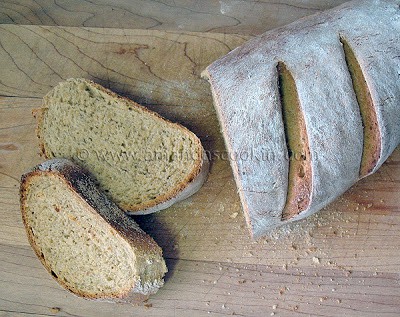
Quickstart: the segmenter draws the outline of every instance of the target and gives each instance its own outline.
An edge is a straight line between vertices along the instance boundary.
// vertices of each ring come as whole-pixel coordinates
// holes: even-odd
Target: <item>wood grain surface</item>
[[[246,0],[207,0],[203,1],[189,0],[84,0],[2,0],[0,4],[0,23],[26,24],[60,26],[112,27],[118,28],[151,29],[230,33],[253,34],[259,34],[275,27],[284,25],[302,17],[330,8],[345,2],[347,0],[296,0],[288,1],[264,0],[260,1]]]
[[[247,40],[249,36],[212,33],[195,33],[171,31],[44,26],[0,25],[0,217],[0,316],[42,315],[47,316],[221,316],[227,315],[250,316],[398,316],[400,309],[399,245],[400,241],[400,197],[398,190],[400,179],[400,149],[396,150],[377,173],[363,180],[322,212],[305,220],[276,230],[258,241],[252,241],[247,230],[207,83],[198,75],[211,62]],[[158,214],[134,218],[163,248],[169,270],[164,287],[146,303],[140,307],[85,301],[63,290],[46,272],[30,248],[20,219],[18,189],[20,174],[40,161],[34,130],[36,124],[30,112],[41,105],[41,97],[58,82],[67,78],[80,76],[90,78],[157,111],[171,120],[182,123],[199,135],[206,149],[212,156],[212,166],[206,185],[194,196]]]

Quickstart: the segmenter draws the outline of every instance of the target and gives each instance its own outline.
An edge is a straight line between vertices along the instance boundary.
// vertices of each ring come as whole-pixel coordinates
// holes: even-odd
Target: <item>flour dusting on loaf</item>
[[[203,74],[210,82],[215,105],[228,150],[234,153],[264,152],[266,160],[232,160],[231,164],[248,224],[254,237],[261,236],[271,229],[287,222],[301,219],[318,211],[330,203],[361,178],[376,171],[400,142],[400,84],[400,13],[399,2],[394,0],[376,1],[359,0],[346,3],[336,8],[302,19],[291,24],[268,32],[246,43],[210,65]],[[298,99],[298,116],[304,119],[304,125],[301,129],[308,138],[309,153],[295,153],[287,139],[296,135],[288,135],[285,126],[299,124],[298,120],[285,118],[282,107],[282,93],[289,93],[282,89],[277,68],[282,63],[293,78]],[[288,209],[288,186],[295,181],[289,170],[296,169],[299,177],[307,175],[301,171],[304,166],[295,160],[307,160],[310,164],[310,190],[308,198],[308,205],[292,203]],[[298,192],[289,197],[305,198]],[[298,191],[305,186],[294,186]]]

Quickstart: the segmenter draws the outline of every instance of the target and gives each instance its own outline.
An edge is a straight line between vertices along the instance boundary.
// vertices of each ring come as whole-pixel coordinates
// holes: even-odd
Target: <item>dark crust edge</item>
[[[111,293],[103,296],[95,294],[80,291],[74,288],[69,286],[53,274],[50,266],[45,260],[41,254],[42,253],[36,243],[26,219],[26,201],[30,180],[35,177],[46,175],[56,176],[63,180],[75,195],[77,199],[80,199],[88,205],[88,211],[100,217],[121,236],[125,240],[132,246],[137,247],[142,252],[157,252],[162,258],[162,250],[151,237],[142,231],[141,234],[135,230],[131,230],[137,234],[133,235],[128,234],[121,228],[110,223],[99,213],[91,205],[84,197],[79,194],[79,190],[74,187],[69,178],[73,175],[76,176],[80,174],[82,177],[89,178],[79,166],[75,168],[71,166],[65,167],[61,170],[42,171],[38,170],[39,164],[32,171],[22,175],[20,189],[20,207],[23,222],[29,243],[42,264],[52,277],[63,287],[76,295],[87,299],[96,300],[101,300],[117,302],[124,302],[128,301],[134,303],[139,303],[148,299],[150,294],[146,295],[139,293],[133,293],[134,284],[130,288],[119,293]],[[139,241],[134,240],[134,236],[141,237]],[[144,243],[148,244],[148,248],[144,247]],[[120,213],[125,216],[124,212]]]
[[[157,113],[133,101],[126,97],[121,96],[110,90],[90,80],[82,78],[76,78],[84,81],[112,97],[124,101],[128,107],[133,106],[158,119],[181,130],[185,134],[190,136],[194,140],[197,147],[197,156],[194,169],[175,187],[165,194],[158,196],[153,200],[146,203],[137,204],[133,205],[120,203],[118,204],[122,209],[133,212],[154,207],[160,204],[170,200],[177,196],[182,191],[199,175],[202,169],[203,161],[203,148],[200,140],[195,134],[181,124],[172,122],[168,119],[164,118]],[[39,141],[40,155],[47,159],[53,158],[52,157],[47,149],[46,150],[45,144],[40,132],[43,125],[44,117],[44,112],[48,109],[45,105],[46,101],[43,101],[43,108],[36,109],[32,112],[34,116],[38,120],[36,130],[36,134]]]

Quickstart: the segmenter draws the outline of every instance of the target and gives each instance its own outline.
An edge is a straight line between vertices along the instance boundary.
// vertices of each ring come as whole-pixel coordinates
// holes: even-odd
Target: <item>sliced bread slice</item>
[[[61,157],[68,158],[89,170],[98,181],[101,189],[124,210],[137,214],[146,214],[167,208],[178,201],[186,198],[200,189],[207,176],[209,164],[201,143],[196,135],[181,125],[167,121],[155,113],[91,81],[84,79],[70,79],[59,84],[44,97],[43,108],[36,111],[38,122],[37,132],[42,153],[46,158]]]
[[[20,191],[22,219],[26,229],[29,241],[36,254],[49,273],[64,287],[77,295],[90,299],[100,299],[116,301],[138,302],[146,299],[163,285],[163,277],[167,270],[162,254],[162,250],[151,237],[141,230],[137,224],[102,193],[98,189],[88,173],[67,159],[52,159],[37,166],[30,172],[22,176]]]

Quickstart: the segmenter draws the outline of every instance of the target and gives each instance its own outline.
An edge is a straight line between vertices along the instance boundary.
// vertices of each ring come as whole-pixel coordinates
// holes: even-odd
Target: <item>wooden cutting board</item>
[[[252,241],[246,227],[207,82],[200,78],[201,71],[210,63],[247,40],[249,36],[224,34],[90,28],[0,25],[0,235],[0,315],[26,314],[92,316],[128,315],[133,316],[217,316],[225,315],[267,316],[275,312],[277,316],[305,315],[324,315],[396,316],[400,310],[400,253],[400,197],[398,190],[400,179],[400,150],[396,151],[375,175],[363,180],[322,212],[306,220],[284,227],[257,241]],[[89,78],[154,110],[169,119],[185,125],[199,136],[212,158],[212,165],[208,181],[196,195],[160,213],[136,218],[139,223],[163,248],[169,269],[165,285],[146,305],[139,307],[85,301],[67,293],[46,273],[30,248],[20,219],[18,190],[20,174],[40,161],[34,129],[36,124],[30,112],[41,105],[41,99],[56,83],[70,77],[84,77]]]

